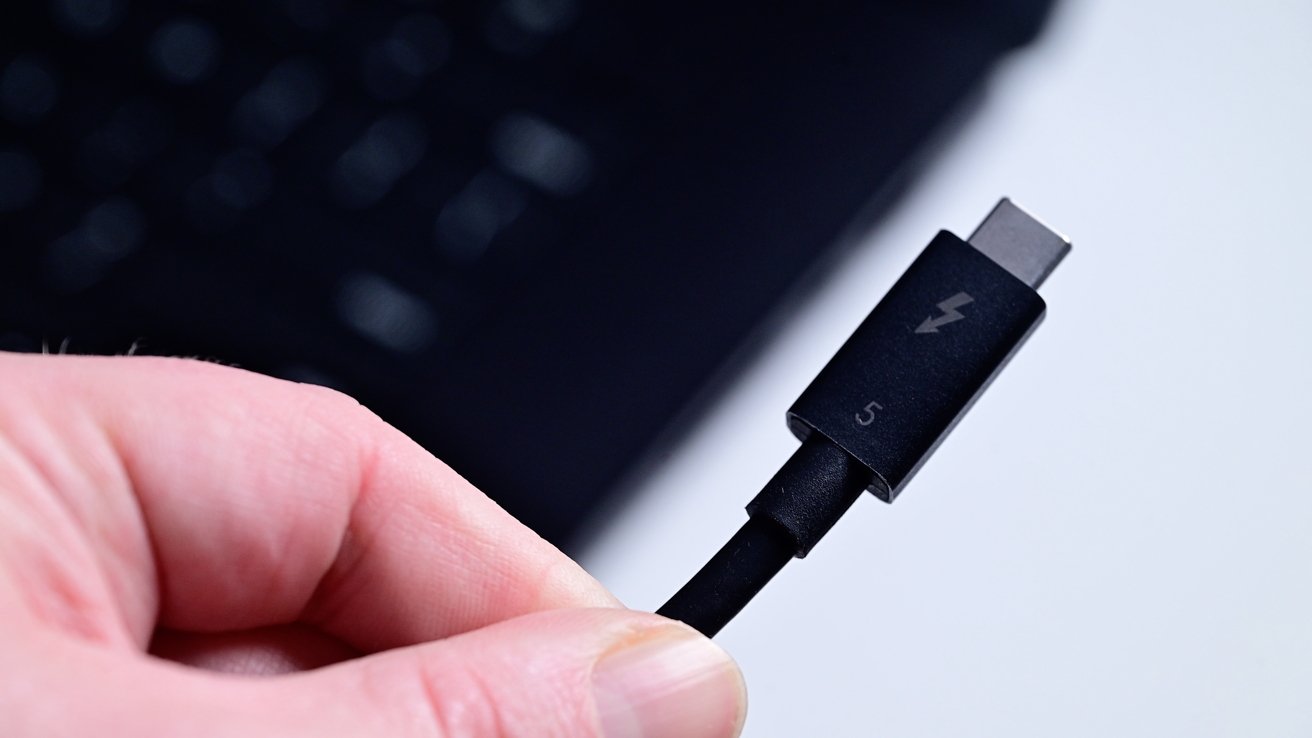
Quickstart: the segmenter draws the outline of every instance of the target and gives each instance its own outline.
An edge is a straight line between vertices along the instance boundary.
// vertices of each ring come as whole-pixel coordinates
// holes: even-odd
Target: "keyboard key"
[[[554,195],[567,196],[577,194],[587,185],[592,173],[592,160],[586,145],[577,138],[539,117],[529,114],[517,113],[504,117],[494,128],[491,135],[491,149],[499,164],[508,171]]]
[[[149,56],[156,73],[166,80],[175,84],[184,85],[200,82],[212,74],[219,60],[220,48],[217,35],[209,24],[197,19],[185,18],[171,21],[158,29],[150,41]]]
[[[53,16],[58,24],[68,33],[85,38],[104,36],[113,31],[122,21],[127,9],[125,0],[53,0],[51,4]]]
[[[380,119],[368,128],[365,134],[340,156],[334,169],[333,190],[339,202],[344,206],[358,209],[374,205],[388,194],[400,178],[412,170],[423,156],[428,146],[427,135],[422,124],[413,115],[395,114]]]
[[[141,244],[145,229],[145,220],[139,208],[126,198],[114,197],[103,202],[86,213],[78,227],[52,243],[47,252],[48,275],[53,287],[60,292],[69,293],[83,290],[101,280],[111,266],[136,250]]]
[[[503,0],[489,18],[486,29],[486,38],[491,47],[503,53],[519,56],[526,56],[540,50],[549,37],[564,31],[573,23],[577,14],[577,3],[573,0]]]
[[[560,33],[574,21],[578,9],[576,0],[502,0],[501,7],[503,13],[527,31],[544,35]]]
[[[360,272],[347,276],[337,295],[338,312],[345,323],[359,334],[384,347],[400,353],[414,353],[428,346],[435,338],[437,320],[427,303],[377,273]]]
[[[298,58],[282,62],[268,72],[259,85],[249,91],[239,100],[232,118],[232,126],[241,138],[267,148],[276,147],[317,111],[323,103],[327,85],[313,62],[307,59]]]
[[[59,88],[55,74],[48,63],[32,55],[16,57],[4,70],[0,78],[0,110],[5,118],[16,124],[27,125],[38,123],[53,109],[59,98]]]
[[[273,173],[263,156],[253,150],[241,149],[226,153],[217,160],[209,173],[193,184],[188,193],[188,209],[194,223],[204,232],[220,232],[235,226],[243,214],[268,200],[273,189]]]
[[[440,250],[451,259],[461,262],[473,261],[482,255],[498,234],[517,219],[525,208],[525,199],[520,187],[496,171],[486,170],[477,175],[441,209],[436,222],[435,237]]]
[[[451,35],[446,26],[435,16],[419,14],[410,16],[396,23],[386,37],[373,43],[366,49],[362,65],[364,82],[372,95],[381,100],[392,101],[401,99],[415,93],[424,79],[433,73],[447,61],[451,51]]]

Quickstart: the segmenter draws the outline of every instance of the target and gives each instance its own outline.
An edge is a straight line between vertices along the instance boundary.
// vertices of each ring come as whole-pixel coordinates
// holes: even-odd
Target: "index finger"
[[[137,640],[157,625],[184,630],[225,631],[298,621],[311,623],[368,652],[438,638],[536,610],[617,604],[600,584],[422,448],[341,393],[196,361],[132,357],[47,357],[0,355],[0,368],[7,390],[0,399],[0,427],[61,497],[96,548]],[[140,602],[157,602],[157,624],[150,621]],[[130,496],[133,504],[112,504],[115,495]]]

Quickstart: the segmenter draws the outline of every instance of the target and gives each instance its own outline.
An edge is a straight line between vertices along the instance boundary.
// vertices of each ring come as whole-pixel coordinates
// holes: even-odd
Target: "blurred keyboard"
[[[621,7],[581,0],[164,2],[133,0],[45,0],[5,4],[0,20],[0,349],[197,355],[350,392],[443,457],[549,538],[565,545],[632,465],[808,270],[812,269],[877,192],[892,192],[927,139],[977,87],[992,60],[1036,33],[1048,0],[996,3],[932,2],[661,4]]]

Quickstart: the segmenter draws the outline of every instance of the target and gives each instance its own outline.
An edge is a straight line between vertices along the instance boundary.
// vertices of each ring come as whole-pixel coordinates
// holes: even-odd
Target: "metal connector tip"
[[[1034,289],[1038,289],[1071,249],[1070,241],[1065,236],[1051,228],[1007,198],[1003,198],[967,240],[971,245]]]

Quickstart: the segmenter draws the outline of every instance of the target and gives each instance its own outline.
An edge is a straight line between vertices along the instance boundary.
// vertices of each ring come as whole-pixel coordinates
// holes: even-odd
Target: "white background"
[[[719,637],[747,673],[752,701],[746,736],[953,736],[1310,736],[1312,728],[1312,324],[1312,2],[1065,0],[1041,40],[998,70],[983,107],[950,142],[912,193],[796,313],[709,414],[641,483],[638,495],[591,548],[585,564],[631,606],[654,610],[746,519],[742,507],[797,445],[782,423],[785,409],[938,228],[967,235],[1001,195],[1008,194],[1071,236],[1076,249],[1044,288],[1048,320],[892,507],[866,496],[806,560],[793,562]]]

